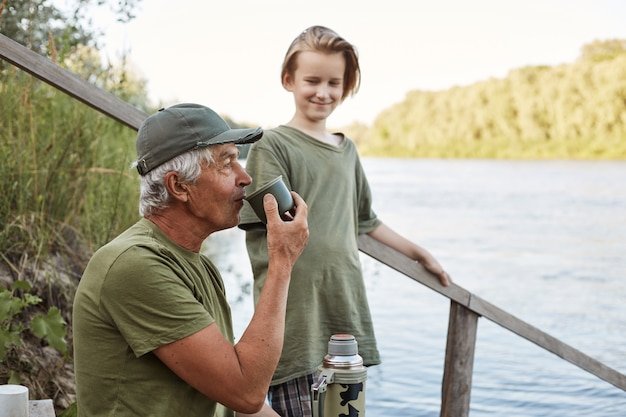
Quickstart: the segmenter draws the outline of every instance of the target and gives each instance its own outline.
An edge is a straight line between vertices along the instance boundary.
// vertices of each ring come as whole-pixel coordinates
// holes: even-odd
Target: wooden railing
[[[148,115],[109,93],[89,83],[75,74],[62,68],[50,60],[37,54],[5,36],[0,34],[0,57],[24,71],[49,84],[65,93],[127,126],[137,130],[141,123]]]
[[[469,415],[474,353],[476,341],[478,317],[483,317],[534,343],[544,349],[621,389],[626,391],[626,376],[540,330],[473,294],[454,283],[447,287],[443,287],[438,280],[426,271],[422,266],[398,252],[365,235],[359,237],[359,249],[366,254],[412,279],[441,294],[451,300],[447,343],[442,386],[442,394],[441,417],[465,417]],[[127,103],[100,89],[4,36],[0,34],[0,57],[36,77],[110,117],[136,130],[147,115]]]
[[[471,387],[478,318],[483,317],[534,343],[544,349],[625,391],[626,391],[626,376],[533,326],[521,320],[454,283],[447,287],[442,286],[437,278],[428,273],[421,265],[402,254],[366,235],[361,235],[359,239],[359,249],[364,253],[450,299],[450,313],[442,389],[441,417],[461,417],[469,415]]]

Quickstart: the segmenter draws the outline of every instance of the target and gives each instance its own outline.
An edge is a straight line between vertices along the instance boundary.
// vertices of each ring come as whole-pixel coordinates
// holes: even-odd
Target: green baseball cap
[[[155,168],[177,156],[194,149],[211,145],[230,143],[241,144],[254,143],[262,137],[264,131],[260,128],[231,129],[227,123],[216,113],[208,107],[191,103],[183,103],[166,108],[162,108],[156,113],[148,117],[140,126],[136,140],[137,160],[137,169],[140,175],[144,175]]]

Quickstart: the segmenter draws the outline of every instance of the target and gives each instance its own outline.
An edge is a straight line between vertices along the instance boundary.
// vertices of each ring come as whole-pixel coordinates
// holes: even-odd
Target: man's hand
[[[278,205],[273,195],[267,193],[264,197],[264,207],[267,219],[267,232],[268,254],[270,259],[276,259],[285,262],[285,266],[291,269],[306,246],[309,236],[308,224],[307,220],[308,212],[308,208],[305,202],[297,193],[292,191],[291,193],[294,199],[295,207],[293,214],[293,218],[287,221],[283,220],[278,212]]]

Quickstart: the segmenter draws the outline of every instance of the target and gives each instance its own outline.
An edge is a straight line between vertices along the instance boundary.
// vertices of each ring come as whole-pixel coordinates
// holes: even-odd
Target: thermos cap
[[[347,334],[336,334],[331,336],[330,340],[328,343],[328,353],[323,360],[323,366],[328,368],[339,369],[359,369],[363,368],[363,359],[358,353],[358,347],[357,342],[354,336]]]
[[[328,343],[328,354],[334,356],[350,356],[358,354],[358,345],[356,340],[353,335],[345,334],[335,334],[337,335],[332,335]]]

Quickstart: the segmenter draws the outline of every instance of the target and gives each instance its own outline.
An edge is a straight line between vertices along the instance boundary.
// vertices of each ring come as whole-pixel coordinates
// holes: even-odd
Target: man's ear
[[[164,179],[164,184],[169,193],[173,199],[183,202],[185,202],[188,200],[188,196],[189,184],[184,183],[180,182],[179,174],[175,171],[171,171],[166,173]]]

